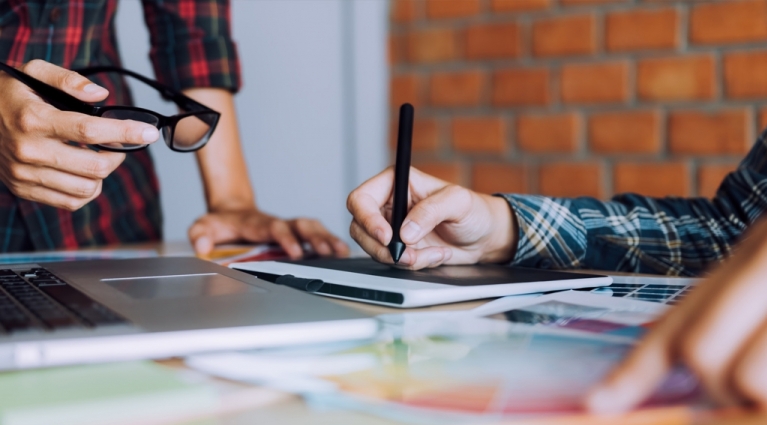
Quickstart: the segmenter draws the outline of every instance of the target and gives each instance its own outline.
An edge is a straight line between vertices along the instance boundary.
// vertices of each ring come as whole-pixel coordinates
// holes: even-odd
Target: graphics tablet
[[[447,266],[416,271],[404,270],[376,262],[368,258],[361,259],[321,259],[290,261],[274,261],[234,263],[230,267],[256,276],[261,279],[298,288],[321,295],[402,308],[417,307],[486,298],[610,285],[613,280],[607,276],[491,265]]]

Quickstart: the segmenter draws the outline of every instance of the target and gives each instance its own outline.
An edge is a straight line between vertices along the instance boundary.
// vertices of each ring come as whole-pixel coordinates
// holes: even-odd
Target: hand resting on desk
[[[514,217],[506,200],[474,192],[465,188],[451,184],[411,168],[409,182],[409,212],[403,223],[400,235],[407,248],[397,265],[411,269],[419,269],[447,264],[497,263],[511,261],[517,241]],[[394,172],[391,167],[364,183],[350,194],[347,201],[347,206],[353,217],[350,232],[354,240],[370,255],[379,262],[394,264],[387,247],[392,237],[392,228],[388,220],[391,215]]]
[[[667,314],[640,343],[630,357],[588,398],[587,405],[593,412],[616,413],[633,408],[645,400],[658,385],[672,366],[682,364],[692,370],[700,379],[707,392],[724,405],[741,404],[752,406],[767,412],[767,220],[763,219],[749,230],[748,236],[737,249],[733,257],[720,267],[682,303]]]

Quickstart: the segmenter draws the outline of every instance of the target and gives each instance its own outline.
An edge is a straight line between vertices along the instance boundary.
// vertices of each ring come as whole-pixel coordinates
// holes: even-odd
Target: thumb
[[[21,71],[49,85],[59,89],[85,102],[97,102],[106,98],[109,93],[106,89],[93,83],[85,77],[73,71],[68,70],[41,60],[33,60],[21,66]]]
[[[465,217],[469,211],[472,204],[472,192],[459,186],[451,185],[438,190],[412,207],[401,227],[400,236],[405,245],[414,245],[431,232],[440,224],[444,222],[455,222]]]

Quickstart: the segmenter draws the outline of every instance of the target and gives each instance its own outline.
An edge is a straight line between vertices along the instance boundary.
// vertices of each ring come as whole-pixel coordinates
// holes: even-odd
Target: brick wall
[[[396,124],[398,104],[408,101],[416,106],[414,165],[425,171],[484,192],[506,191],[564,196],[586,195],[606,198],[615,193],[630,191],[651,195],[712,195],[722,177],[736,166],[767,122],[767,0],[392,0],[390,41],[392,130]]]

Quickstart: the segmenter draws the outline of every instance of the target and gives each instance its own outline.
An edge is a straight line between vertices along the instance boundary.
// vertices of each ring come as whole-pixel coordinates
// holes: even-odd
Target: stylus
[[[393,199],[393,205],[391,222],[393,233],[392,238],[388,246],[390,253],[395,264],[397,264],[405,250],[405,244],[401,241],[400,232],[402,224],[407,214],[409,182],[409,175],[411,159],[411,150],[413,129],[414,109],[411,104],[405,103],[400,107],[397,146],[394,178]]]

